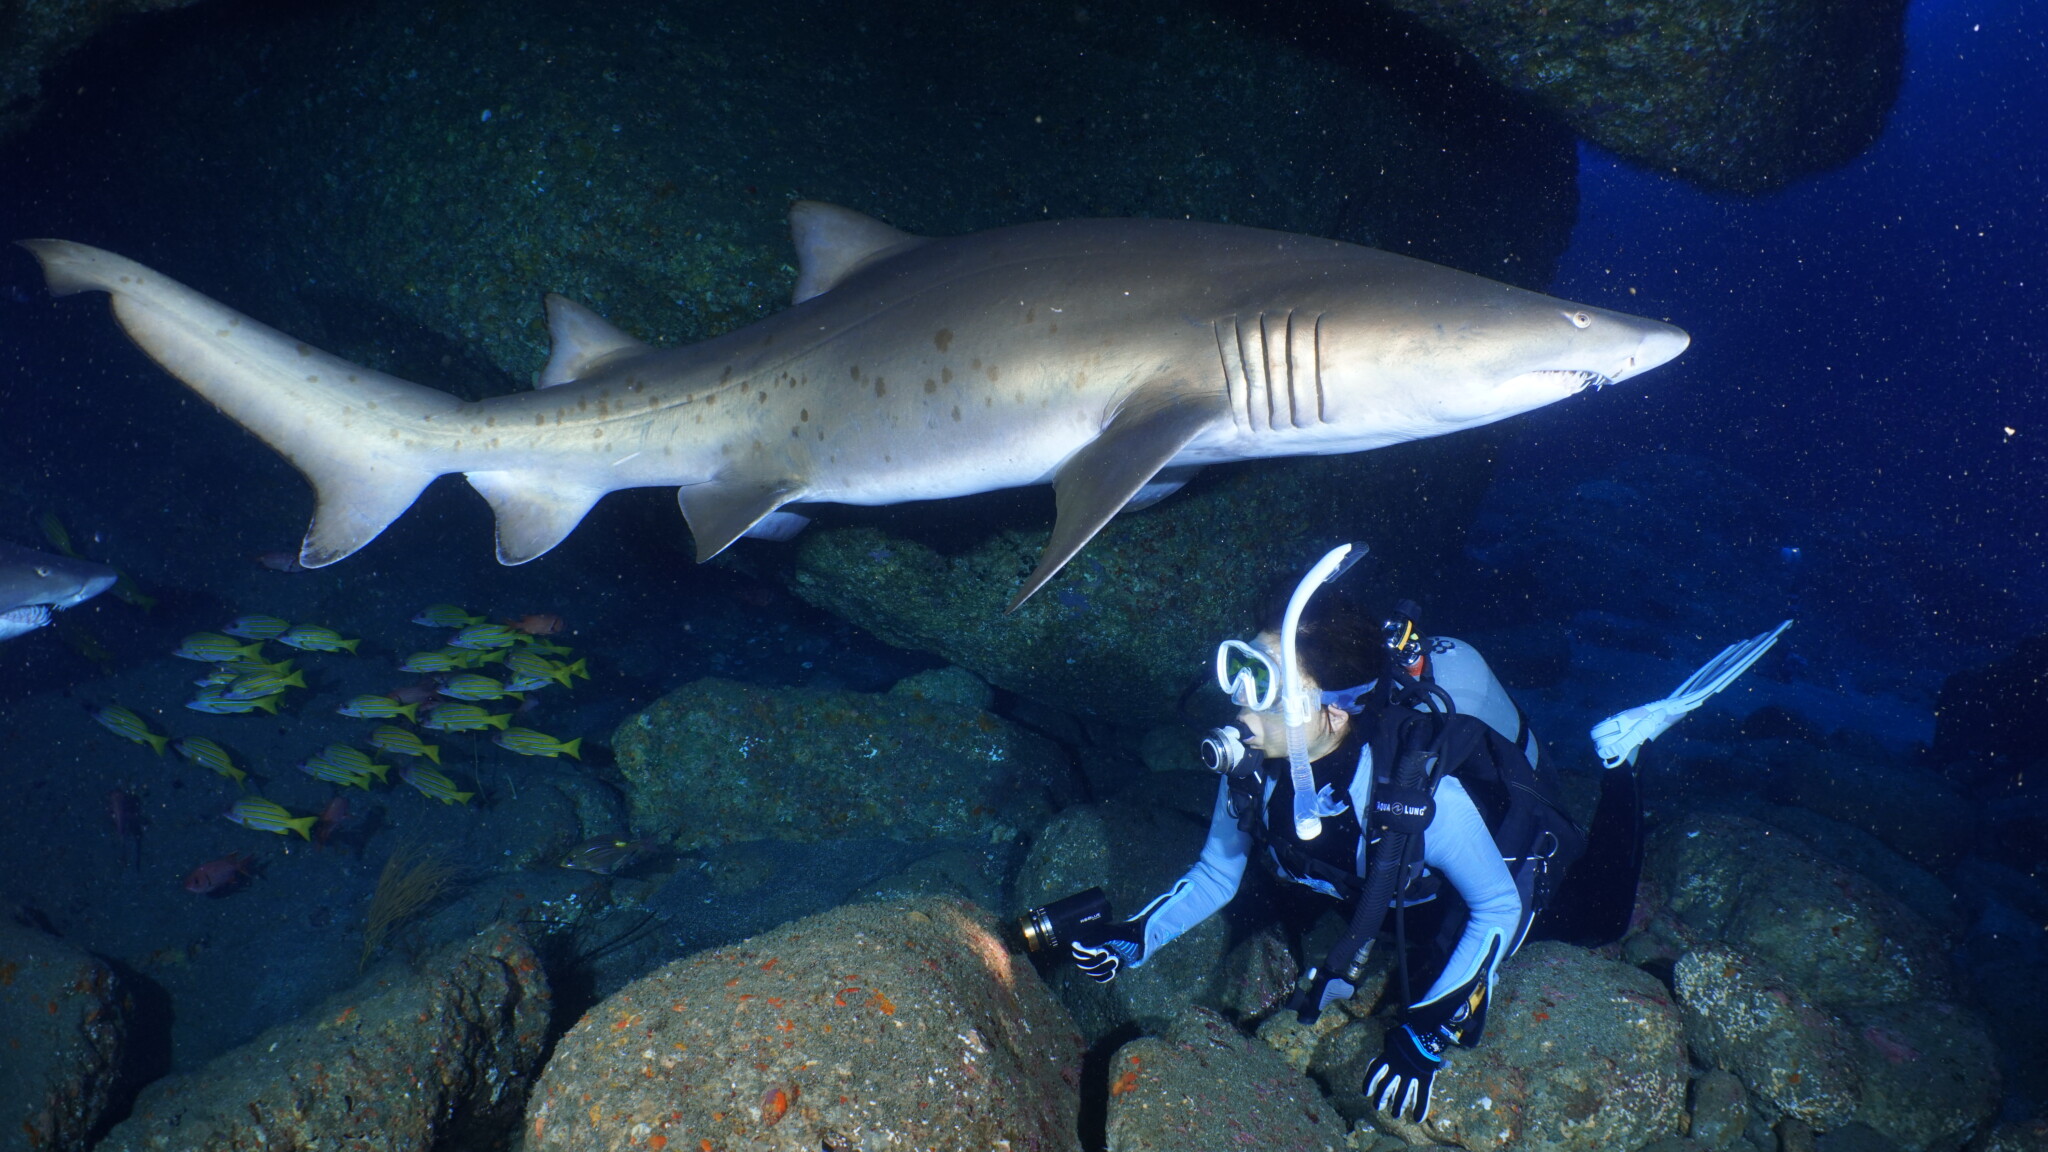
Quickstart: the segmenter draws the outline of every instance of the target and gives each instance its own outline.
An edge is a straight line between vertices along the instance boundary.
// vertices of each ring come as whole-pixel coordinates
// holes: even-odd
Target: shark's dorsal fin
[[[649,351],[650,346],[624,333],[588,308],[558,294],[550,293],[544,298],[552,349],[550,358],[539,379],[537,387],[545,388],[577,380],[618,353]]]
[[[700,564],[714,557],[782,505],[801,498],[802,486],[790,481],[754,481],[717,479],[679,488],[678,499],[696,544],[697,559]]]
[[[1230,416],[1224,393],[1194,393],[1177,383],[1157,382],[1142,387],[1124,402],[1099,435],[1067,460],[1055,473],[1056,521],[1040,561],[1005,610],[1012,613],[1047,582],[1158,474],[1184,447],[1212,423]]]
[[[866,215],[825,202],[804,200],[795,202],[790,209],[791,232],[800,270],[791,303],[800,303],[830,290],[859,268],[881,256],[891,254],[928,242]]]

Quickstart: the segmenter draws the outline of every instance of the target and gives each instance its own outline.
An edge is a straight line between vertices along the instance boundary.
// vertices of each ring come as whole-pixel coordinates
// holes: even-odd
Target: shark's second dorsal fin
[[[856,270],[880,256],[928,242],[923,238],[914,236],[861,213],[820,201],[803,200],[793,203],[790,210],[791,231],[800,270],[791,303],[800,303],[830,290]]]
[[[651,347],[624,333],[588,308],[558,294],[550,293],[544,298],[552,349],[550,358],[538,381],[538,387],[544,388],[571,382],[587,374],[601,363],[619,353],[647,351]]]

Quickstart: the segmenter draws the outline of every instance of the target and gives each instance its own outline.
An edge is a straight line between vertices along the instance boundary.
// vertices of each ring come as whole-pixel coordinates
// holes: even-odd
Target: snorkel
[[[1285,731],[1292,790],[1295,834],[1303,842],[1318,837],[1322,828],[1308,750],[1310,741],[1309,723],[1321,707],[1320,693],[1310,693],[1303,682],[1296,650],[1299,620],[1310,599],[1321,586],[1340,575],[1365,553],[1365,547],[1346,543],[1329,551],[1303,576],[1290,597],[1281,628],[1279,708]]]

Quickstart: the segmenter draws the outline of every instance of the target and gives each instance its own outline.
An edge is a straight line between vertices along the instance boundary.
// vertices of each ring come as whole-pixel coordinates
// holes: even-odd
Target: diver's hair
[[[1385,666],[1385,655],[1379,620],[1338,588],[1325,586],[1310,599],[1299,625],[1295,649],[1304,671],[1326,690],[1355,687],[1379,677]],[[1293,588],[1291,582],[1269,606],[1261,625],[1266,631],[1279,632]]]

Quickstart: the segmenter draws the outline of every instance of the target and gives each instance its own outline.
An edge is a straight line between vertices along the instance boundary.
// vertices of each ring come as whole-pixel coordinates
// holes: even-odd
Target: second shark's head
[[[1447,292],[1390,309],[1382,297],[1371,307],[1333,309],[1323,317],[1319,349],[1330,430],[1343,436],[1347,427],[1397,431],[1396,440],[1435,435],[1490,423],[1561,400],[1581,391],[1623,381],[1667,363],[1685,350],[1690,340],[1684,331],[1659,321],[1565,301],[1469,277],[1458,277]]]
[[[111,587],[119,577],[113,570],[91,562],[0,544],[0,639],[7,639],[49,623],[51,611],[75,607]]]

